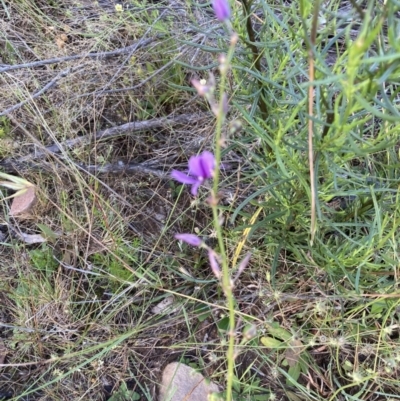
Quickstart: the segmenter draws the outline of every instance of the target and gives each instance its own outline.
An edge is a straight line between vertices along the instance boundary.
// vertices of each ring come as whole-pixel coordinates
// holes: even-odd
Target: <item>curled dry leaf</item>
[[[14,197],[12,203],[10,211],[10,215],[15,217],[15,216],[29,213],[32,208],[36,202],[37,198],[36,197],[36,189],[34,186],[30,186],[24,191],[20,194]]]
[[[172,296],[172,295],[167,297],[162,300],[155,306],[151,309],[152,313],[158,315],[158,314],[169,313],[173,313],[177,307],[173,308],[174,301],[174,296]]]
[[[20,237],[25,243],[30,244],[34,244],[46,242],[46,239],[39,234],[28,234],[22,233],[21,232]]]

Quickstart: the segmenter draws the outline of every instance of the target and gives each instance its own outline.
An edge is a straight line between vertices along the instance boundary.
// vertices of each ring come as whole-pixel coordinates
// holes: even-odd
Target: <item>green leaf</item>
[[[308,399],[306,397],[305,399],[302,395],[298,395],[291,391],[287,391],[286,394],[289,400],[292,401],[304,401]]]
[[[377,317],[381,315],[382,312],[386,309],[387,309],[387,304],[385,300],[378,300],[372,304],[371,309],[371,315],[373,315]]]
[[[38,270],[43,271],[47,273],[50,273],[56,270],[59,264],[53,257],[53,252],[51,248],[44,244],[41,249],[36,249],[29,252],[30,257],[32,265]]]
[[[141,398],[140,394],[132,390],[128,390],[126,383],[122,383],[118,390],[109,398],[109,401],[137,401]]]
[[[241,384],[240,381],[237,376],[233,375],[233,379],[232,384],[233,388],[236,392],[240,392],[241,388]]]
[[[293,335],[286,330],[280,327],[279,323],[275,322],[272,323],[268,324],[267,323],[266,328],[271,335],[282,340],[286,341],[290,341]]]
[[[229,317],[227,316],[225,317],[223,317],[217,324],[218,330],[221,331],[227,331],[229,327]]]
[[[57,239],[59,235],[58,235],[46,225],[45,224],[37,223],[38,228],[40,229],[43,235],[48,241],[52,241],[53,242]]]
[[[209,306],[207,305],[201,304],[195,308],[195,312],[198,320],[200,321],[198,322],[202,322],[205,320],[210,316],[211,316],[212,312]]]
[[[290,367],[288,371],[289,376],[296,382],[297,382],[300,375],[301,370],[299,362],[293,366]],[[287,379],[286,382],[287,385],[291,385],[292,383],[293,382],[289,379]]]
[[[263,345],[268,348],[277,349],[285,348],[286,347],[281,341],[271,337],[262,337],[260,340]]]

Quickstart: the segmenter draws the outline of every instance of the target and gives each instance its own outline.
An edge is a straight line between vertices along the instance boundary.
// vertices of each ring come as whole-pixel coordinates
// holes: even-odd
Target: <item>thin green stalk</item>
[[[227,305],[229,312],[229,335],[227,357],[227,378],[226,401],[232,401],[232,391],[234,372],[234,358],[235,322],[235,303],[233,293],[233,285],[231,281],[229,266],[223,236],[222,229],[219,221],[218,204],[219,167],[221,162],[222,128],[225,119],[224,110],[224,93],[226,82],[227,71],[233,56],[237,37],[233,32],[227,56],[221,71],[219,98],[219,106],[217,116],[215,138],[215,152],[216,166],[213,185],[211,206],[213,215],[214,225],[217,235],[221,258],[222,270],[222,287],[227,301]]]

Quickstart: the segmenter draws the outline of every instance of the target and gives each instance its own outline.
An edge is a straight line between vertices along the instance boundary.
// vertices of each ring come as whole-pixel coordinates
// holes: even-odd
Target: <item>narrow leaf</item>
[[[260,340],[263,345],[268,348],[277,349],[281,348],[283,344],[282,342],[274,338],[270,337],[262,337]]]

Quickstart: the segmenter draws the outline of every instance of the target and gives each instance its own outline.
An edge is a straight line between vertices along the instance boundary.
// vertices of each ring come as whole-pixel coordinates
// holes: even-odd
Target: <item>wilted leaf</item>
[[[10,211],[10,216],[15,216],[28,213],[34,205],[37,199],[36,196],[36,188],[33,186],[29,186],[26,190],[14,197],[12,203]]]
[[[11,189],[18,191],[21,190],[25,190],[26,188],[34,186],[33,184],[32,184],[28,181],[20,177],[15,176],[8,174],[0,172],[0,177],[8,181],[0,181],[0,185],[5,187]]]
[[[304,348],[303,344],[300,340],[292,339],[289,344],[289,346],[285,351],[285,357],[290,367],[294,366],[299,362],[299,358]]]
[[[166,312],[167,311],[168,313],[172,313],[171,306],[173,305],[174,301],[174,297],[172,296],[168,296],[161,301],[155,306],[151,309],[152,313],[155,314],[161,314]],[[168,308],[168,312],[167,310]]]
[[[159,400],[177,400],[200,401],[207,400],[210,393],[219,391],[217,384],[212,382],[208,382],[205,377],[189,366],[175,362],[172,362],[165,367],[162,374],[161,382],[159,386]]]
[[[193,279],[193,277],[187,269],[181,266],[179,268],[180,272],[187,276],[192,277]]]
[[[281,348],[283,344],[281,341],[271,337],[262,337],[260,340],[263,345],[268,348],[274,348],[272,349]]]
[[[21,233],[20,236],[20,237],[25,243],[30,244],[34,244],[46,242],[46,239],[44,238],[39,234],[31,234],[33,235]]]

